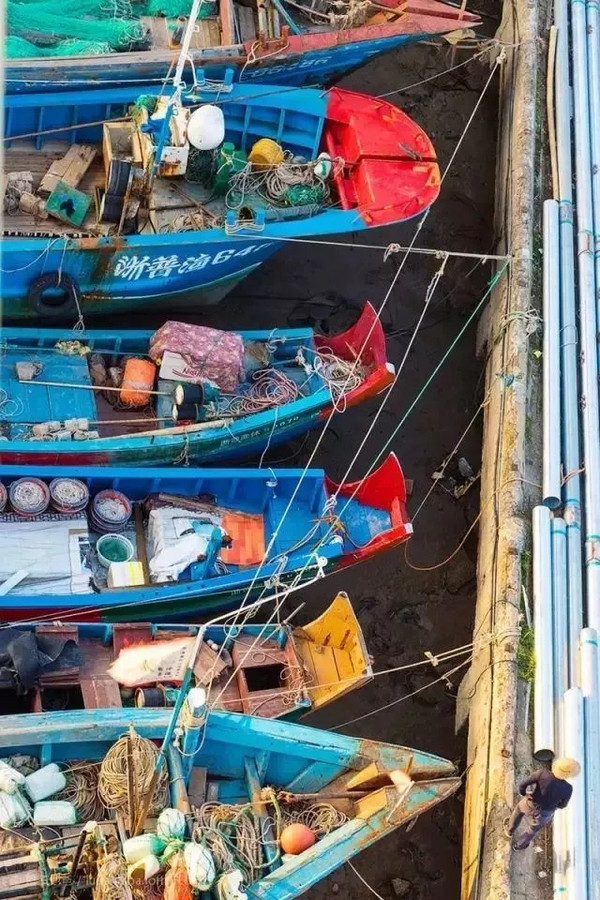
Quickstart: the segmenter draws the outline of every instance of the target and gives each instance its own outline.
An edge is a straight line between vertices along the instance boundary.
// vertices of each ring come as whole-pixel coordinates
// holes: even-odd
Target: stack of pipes
[[[600,8],[597,0],[554,0],[554,25],[557,36],[554,77],[554,120],[556,136],[555,198],[544,202],[544,280],[543,287],[544,347],[543,505],[533,511],[533,579],[536,670],[535,681],[535,753],[540,759],[562,754],[578,759],[583,770],[573,784],[573,797],[565,812],[555,816],[553,832],[554,891],[567,900],[600,900],[600,677],[598,643],[600,628],[600,445],[598,333],[600,293]]]

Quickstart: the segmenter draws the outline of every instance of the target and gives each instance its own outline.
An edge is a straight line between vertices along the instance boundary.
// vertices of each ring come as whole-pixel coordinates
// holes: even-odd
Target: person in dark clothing
[[[557,809],[564,809],[571,798],[573,789],[567,780],[576,777],[580,771],[580,765],[576,760],[566,757],[553,760],[552,770],[542,769],[536,771],[519,785],[520,798],[507,824],[507,833],[511,838],[525,819],[525,828],[519,837],[512,842],[513,849],[518,850],[527,848],[536,834],[550,823]]]

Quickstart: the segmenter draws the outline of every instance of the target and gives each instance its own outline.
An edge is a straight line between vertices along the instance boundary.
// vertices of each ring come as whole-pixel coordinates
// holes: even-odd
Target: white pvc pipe
[[[582,764],[582,772],[572,781],[573,795],[564,813],[559,810],[556,815],[565,815],[568,846],[568,854],[566,862],[566,890],[565,900],[588,900],[586,813],[585,755],[583,701],[581,690],[574,686],[565,692],[563,700],[564,723],[563,734],[563,746],[565,755],[573,758]]]
[[[567,590],[566,526],[563,518],[553,518],[551,523],[552,533],[552,601],[553,636],[554,682],[555,734],[559,735],[562,731],[562,723],[560,714],[562,697],[569,686],[569,654],[568,631]]]
[[[574,248],[571,135],[571,89],[569,63],[567,0],[554,0],[554,23],[557,28],[554,89],[559,199],[561,354],[562,442],[562,458],[565,479],[563,489],[563,515],[567,528],[569,611],[570,684],[577,684],[578,637],[583,624],[583,586],[581,540],[581,481],[579,470],[581,465],[578,372],[579,362],[578,329],[576,309]]]
[[[588,838],[588,852],[587,865],[590,900],[600,900],[600,686],[598,672],[598,636],[594,629],[586,628],[581,631],[580,647],[581,667],[581,691],[583,696],[585,755],[586,799],[586,831]]]
[[[575,157],[579,315],[580,319],[581,347],[580,362],[582,394],[583,445],[585,466],[585,525],[587,601],[588,625],[600,630],[600,459],[598,377],[598,347],[597,340],[594,249],[593,232],[594,228],[591,177],[591,161],[587,42],[585,5],[577,0],[571,0],[573,80],[573,115],[575,142]]]
[[[553,636],[552,600],[552,582],[551,577],[552,555],[551,518],[549,509],[544,506],[538,506],[533,509],[532,520],[533,542],[533,584],[535,679],[534,688],[534,755],[540,759],[549,758],[555,750],[554,709]]]
[[[543,205],[543,405],[543,503],[551,509],[557,509],[561,504],[561,399],[560,301],[559,211],[559,203],[555,200],[546,200]]]

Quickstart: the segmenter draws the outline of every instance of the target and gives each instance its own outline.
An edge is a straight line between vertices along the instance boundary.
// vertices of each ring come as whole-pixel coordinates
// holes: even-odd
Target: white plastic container
[[[66,777],[55,762],[41,768],[35,772],[27,776],[25,780],[25,788],[29,796],[34,803],[41,801],[63,790],[66,786]]]
[[[77,824],[77,813],[75,807],[71,803],[64,801],[50,800],[36,803],[33,810],[33,820],[34,824],[40,827],[49,826],[65,826]]]
[[[31,813],[31,809],[26,799],[19,793],[10,794],[0,790],[0,828],[7,829],[18,827],[24,824],[30,819]]]
[[[148,856],[161,856],[166,846],[166,841],[154,834],[142,834],[125,840],[122,848],[124,857],[129,866],[134,864]]]
[[[138,870],[143,870],[145,880],[147,880],[155,875],[160,871],[161,865],[157,857],[153,855],[148,855],[139,860],[128,867],[128,876],[130,877]]]
[[[0,790],[9,794],[13,794],[17,791],[18,787],[25,784],[25,777],[15,769],[0,760]]]

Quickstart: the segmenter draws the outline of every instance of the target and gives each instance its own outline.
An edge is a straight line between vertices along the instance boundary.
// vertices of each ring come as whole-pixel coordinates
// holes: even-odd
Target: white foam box
[[[132,586],[145,585],[143,564],[138,561],[130,561],[128,562],[115,562],[111,563],[108,570],[107,583],[109,588],[118,588]]]
[[[159,373],[159,377],[163,379],[195,384],[197,384],[207,380],[202,366],[198,366],[190,365],[182,355],[176,352],[168,350],[164,352]]]

